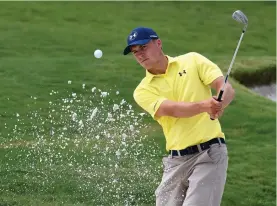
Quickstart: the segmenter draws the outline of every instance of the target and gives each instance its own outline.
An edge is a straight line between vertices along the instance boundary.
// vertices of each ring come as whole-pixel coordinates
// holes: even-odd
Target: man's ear
[[[162,50],[162,43],[161,39],[157,39],[156,42],[159,48],[160,47]]]

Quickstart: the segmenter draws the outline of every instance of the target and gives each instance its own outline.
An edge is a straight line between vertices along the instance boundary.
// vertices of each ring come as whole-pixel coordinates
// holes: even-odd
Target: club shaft
[[[225,79],[224,84],[221,90],[223,90],[224,92],[225,86],[226,84],[230,73],[234,62],[239,48],[245,32],[245,31],[244,29],[241,35],[235,51],[231,62],[226,76]]]
[[[225,86],[226,84],[230,73],[234,62],[239,48],[245,32],[246,32],[247,27],[248,25],[247,21],[248,21],[245,15],[244,14],[246,21],[246,23],[242,22],[240,22],[245,24],[241,35],[235,51],[231,62],[225,78],[224,83],[218,95],[217,101],[221,102],[222,100],[223,95],[225,88]],[[215,120],[211,117],[210,118],[211,120]],[[233,18],[236,20],[237,20],[237,18]]]

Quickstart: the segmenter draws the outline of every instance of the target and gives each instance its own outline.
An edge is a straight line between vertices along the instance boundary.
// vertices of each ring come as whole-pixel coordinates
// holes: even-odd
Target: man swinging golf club
[[[123,53],[126,55],[131,52],[137,61],[146,71],[146,75],[134,91],[134,98],[138,105],[146,111],[162,126],[166,141],[166,149],[169,154],[163,158],[163,174],[161,182],[155,192],[157,206],[219,206],[222,198],[225,183],[228,164],[228,154],[225,139],[225,135],[221,129],[220,123],[218,119],[222,114],[224,109],[230,104],[234,97],[234,90],[231,85],[223,75],[219,67],[214,63],[199,53],[193,52],[175,57],[171,57],[163,53],[161,40],[153,29],[144,27],[139,27],[132,30],[127,39],[127,45]],[[211,88],[214,88],[221,97],[212,97]]]

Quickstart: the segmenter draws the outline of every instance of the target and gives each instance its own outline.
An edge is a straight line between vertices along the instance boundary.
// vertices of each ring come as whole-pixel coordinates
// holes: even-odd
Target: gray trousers
[[[172,156],[163,157],[163,176],[160,184],[155,192],[156,198],[156,206],[220,206],[226,180],[228,164],[228,154],[226,144],[213,144],[210,148],[199,153],[191,155],[179,156]]]

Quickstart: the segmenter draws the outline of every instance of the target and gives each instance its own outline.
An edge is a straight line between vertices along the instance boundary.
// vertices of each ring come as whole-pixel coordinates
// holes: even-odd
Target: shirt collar
[[[167,72],[170,65],[172,63],[176,61],[177,61],[176,58],[171,57],[167,55],[164,55],[167,57],[168,61],[167,69],[166,72]],[[160,75],[155,75],[150,73],[150,71],[149,73],[147,69],[146,72],[146,78],[149,83],[153,78],[153,77],[158,76]]]

